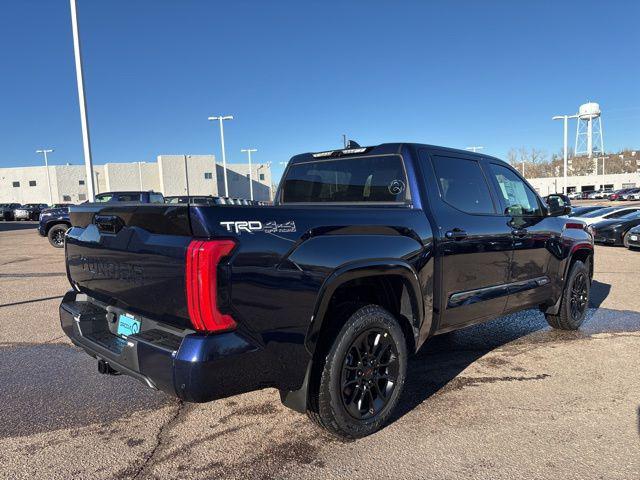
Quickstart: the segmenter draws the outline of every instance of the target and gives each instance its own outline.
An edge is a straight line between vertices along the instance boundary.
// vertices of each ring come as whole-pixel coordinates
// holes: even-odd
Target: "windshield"
[[[326,160],[316,160],[293,165],[288,168],[282,187],[282,203],[305,203],[332,202],[336,203],[359,202],[404,202],[406,198],[406,177],[401,155],[382,155],[380,156],[341,158]]]

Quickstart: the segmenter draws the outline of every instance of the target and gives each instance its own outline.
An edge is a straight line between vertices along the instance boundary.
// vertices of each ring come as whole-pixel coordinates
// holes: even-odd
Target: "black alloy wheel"
[[[571,315],[574,320],[580,320],[584,314],[588,304],[588,291],[587,284],[588,280],[586,274],[583,272],[579,272],[575,278],[571,287],[570,306]]]
[[[341,377],[341,391],[343,404],[348,413],[357,420],[369,419],[385,408],[395,389],[398,375],[398,353],[394,343],[388,331],[377,328],[371,328],[362,333],[351,344],[344,359]]]
[[[364,437],[377,431],[392,419],[401,395],[406,377],[408,358],[407,339],[398,318],[381,306],[372,304],[361,307],[357,304],[348,304],[332,312],[337,322],[344,323],[334,337],[333,341],[321,355],[314,366],[309,383],[309,394],[307,408],[308,415],[315,423],[337,436],[351,439]]]

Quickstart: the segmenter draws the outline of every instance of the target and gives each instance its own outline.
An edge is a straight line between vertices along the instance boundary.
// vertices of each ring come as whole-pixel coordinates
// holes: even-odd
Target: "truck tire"
[[[591,282],[588,268],[582,261],[576,260],[572,266],[563,291],[559,313],[557,315],[545,314],[548,324],[553,328],[565,330],[577,330],[583,322],[588,307]]]
[[[407,342],[400,324],[389,312],[377,305],[370,305],[360,308],[351,315],[339,332],[321,364],[316,366],[310,387],[308,414],[313,421],[336,436],[353,439],[370,435],[382,427],[389,419],[397,404],[405,382],[407,363]]]
[[[65,240],[64,239],[66,231],[69,229],[69,226],[65,224],[56,224],[49,229],[47,236],[50,243],[53,247],[58,248],[63,248]]]

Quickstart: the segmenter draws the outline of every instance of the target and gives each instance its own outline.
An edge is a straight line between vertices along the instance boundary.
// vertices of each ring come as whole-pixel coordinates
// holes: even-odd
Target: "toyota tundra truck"
[[[128,375],[188,402],[205,402],[266,387],[279,389],[282,402],[338,436],[355,439],[373,433],[388,421],[399,401],[407,375],[408,360],[430,337],[525,309],[540,308],[553,328],[576,330],[583,321],[588,304],[593,267],[593,240],[582,222],[566,217],[569,209],[558,195],[544,202],[517,171],[503,161],[483,154],[420,144],[392,143],[369,147],[343,149],[295,155],[287,165],[272,206],[185,204],[86,204],[70,207],[71,226],[66,235],[66,266],[71,289],[64,297],[59,310],[62,328],[74,343],[96,359],[100,373]]]

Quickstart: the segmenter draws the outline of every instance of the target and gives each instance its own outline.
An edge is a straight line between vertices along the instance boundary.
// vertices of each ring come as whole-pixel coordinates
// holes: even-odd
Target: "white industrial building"
[[[166,196],[189,195],[203,195],[224,196],[224,171],[221,165],[216,164],[214,155],[159,155],[156,162],[110,163],[102,165],[94,165],[94,179],[97,193],[111,191],[136,190],[152,190],[162,193]],[[50,165],[48,169],[44,166],[0,168],[0,203],[50,203],[81,202],[87,200],[86,171],[83,165]],[[227,163],[228,196],[239,198],[250,198],[249,169],[248,164]],[[258,163],[252,165],[253,200],[267,201],[271,199],[271,190],[272,180],[270,164]]]
[[[601,189],[616,189],[636,187],[640,187],[640,173],[624,173],[622,174],[590,175],[574,176],[567,176],[567,189],[568,193],[575,192],[600,190]],[[543,178],[527,178],[530,184],[537,190],[540,195],[545,196],[552,193],[561,193],[564,185],[564,177],[547,177]]]

